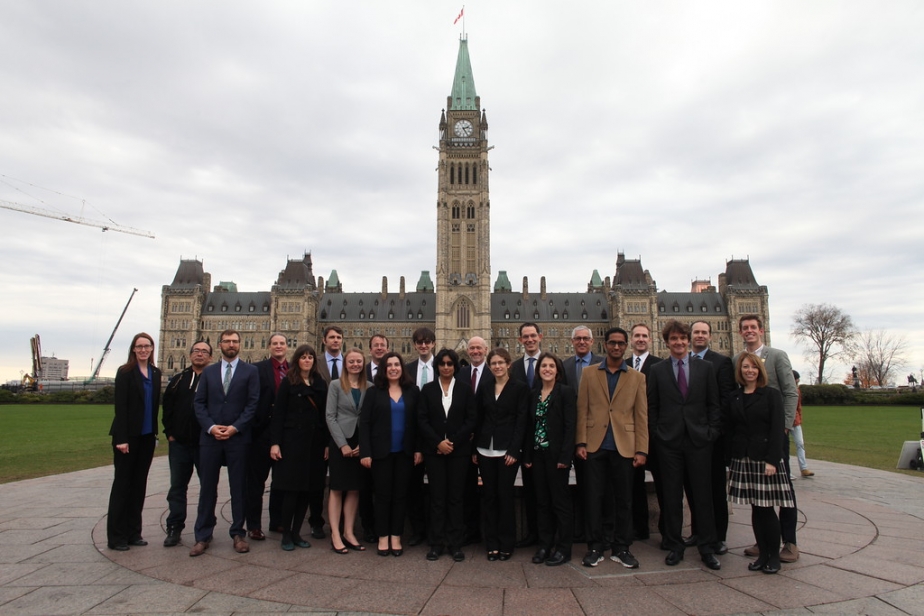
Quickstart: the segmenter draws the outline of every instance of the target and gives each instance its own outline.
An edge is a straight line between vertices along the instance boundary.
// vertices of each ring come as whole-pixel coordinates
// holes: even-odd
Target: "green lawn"
[[[0,483],[7,482],[112,464],[111,438],[108,434],[113,416],[112,405],[0,405]],[[158,447],[157,454],[166,453],[167,447]]]
[[[803,408],[803,432],[807,458],[829,461],[885,470],[894,471],[901,451],[903,442],[907,440],[918,440],[921,432],[920,407],[880,406],[870,407],[866,406],[828,407],[809,406]],[[900,471],[917,476],[924,476],[920,471]],[[794,444],[790,452],[795,455]]]
[[[0,483],[112,464],[112,454],[108,432],[114,411],[110,405],[0,405]],[[918,439],[921,430],[920,411],[918,407],[881,406],[877,407],[805,407],[803,412],[806,449],[808,458],[894,471],[903,441]],[[897,471],[923,477],[924,473],[916,471]],[[166,454],[167,447],[159,446],[156,455]]]

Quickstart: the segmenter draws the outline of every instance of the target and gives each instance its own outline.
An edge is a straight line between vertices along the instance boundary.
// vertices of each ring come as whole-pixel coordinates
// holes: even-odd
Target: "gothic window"
[[[174,359],[172,355],[168,357],[167,365],[167,369],[172,370],[174,366]]]
[[[465,184],[469,184],[469,166],[467,165],[465,165]]]
[[[180,370],[185,370],[186,366],[186,357],[185,355],[181,357],[180,362]]]
[[[460,227],[459,223],[453,223],[451,228],[453,233],[459,233],[460,231]]]
[[[477,184],[477,165],[472,166],[472,182],[473,184]]]
[[[470,309],[468,304],[464,301],[457,307],[457,328],[461,328],[466,329],[470,327]]]
[[[455,169],[454,165],[450,165],[450,183],[451,185],[455,184]]]
[[[470,203],[467,207],[467,218],[470,219],[474,219],[475,217],[475,209],[474,205]]]
[[[472,233],[475,231],[475,227],[474,223],[468,223],[467,226],[467,232]]]

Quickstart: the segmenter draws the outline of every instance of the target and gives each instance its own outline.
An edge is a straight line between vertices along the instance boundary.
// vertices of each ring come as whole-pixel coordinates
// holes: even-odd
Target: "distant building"
[[[38,375],[38,380],[48,380],[52,381],[57,380],[64,381],[68,380],[69,360],[59,359],[55,357],[41,357],[42,368]]]
[[[274,331],[287,335],[290,348],[308,342],[321,351],[321,334],[326,326],[336,324],[344,329],[344,347],[366,350],[372,333],[385,333],[396,351],[408,356],[414,351],[410,335],[417,327],[428,326],[435,330],[438,344],[463,352],[471,336],[482,336],[493,346],[508,347],[514,355],[520,354],[517,327],[525,321],[537,322],[543,330],[543,348],[564,356],[572,352],[570,333],[577,324],[589,326],[596,338],[594,351],[603,355],[603,332],[612,325],[628,328],[641,321],[657,331],[667,319],[706,320],[713,326],[713,349],[731,355],[743,348],[736,333],[738,316],[753,313],[763,317],[769,343],[768,288],[757,283],[748,259],[727,261],[715,287],[710,280],[693,280],[690,292],[661,292],[640,259],[628,259],[618,252],[614,276],[602,279],[595,269],[582,292],[548,293],[542,276],[538,291],[530,291],[526,276],[516,292],[502,269],[491,286],[488,122],[475,88],[466,39],[461,39],[452,89],[439,121],[439,156],[436,210],[437,253],[435,270],[422,271],[415,286],[408,290],[403,276],[395,292],[383,276],[380,291],[346,292],[335,268],[326,282],[313,274],[312,254],[288,260],[270,291],[241,292],[232,281],[211,285],[211,277],[199,260],[182,260],[172,283],[163,287],[159,363],[166,377],[186,367],[188,348],[202,338],[215,345],[220,331],[234,327],[242,334],[241,358],[250,362],[267,358],[269,337]],[[663,357],[669,353],[656,333],[652,350]]]

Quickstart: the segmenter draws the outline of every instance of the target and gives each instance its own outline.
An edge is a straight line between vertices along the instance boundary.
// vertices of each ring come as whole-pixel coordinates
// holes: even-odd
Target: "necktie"
[[[682,360],[678,360],[678,372],[677,376],[678,386],[681,394],[684,399],[686,399],[688,390],[687,379],[685,373],[683,369],[684,364]]]
[[[534,366],[535,358],[528,358],[529,363],[526,374],[528,383],[531,388],[534,381],[535,375]]]
[[[232,375],[232,366],[229,362],[227,365],[225,376],[224,374],[223,386],[224,394],[228,392],[230,386]]]
[[[422,369],[421,382],[421,386],[425,385],[428,381],[428,366],[425,364],[423,364]]]
[[[477,367],[473,367],[472,369],[471,382],[472,391],[475,391],[477,382],[477,371],[478,371]]]
[[[635,359],[635,368],[636,370],[640,370],[641,364],[641,360],[640,356],[636,356]]]
[[[276,390],[278,391],[279,384],[286,378],[287,370],[287,365],[285,361],[278,366],[278,371],[279,375],[276,381]]]
[[[337,366],[338,358],[332,358],[331,379],[333,380],[339,378],[339,372]]]

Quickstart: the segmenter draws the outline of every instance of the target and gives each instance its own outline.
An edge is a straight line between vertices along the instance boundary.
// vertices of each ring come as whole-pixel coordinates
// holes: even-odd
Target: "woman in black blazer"
[[[115,416],[110,430],[114,455],[114,478],[109,501],[107,525],[108,548],[125,552],[131,546],[147,545],[141,534],[143,509],[146,492],[146,483],[155,448],[161,389],[161,373],[153,363],[154,339],[144,332],[134,335],[130,348],[127,362],[118,369],[115,381]]]
[[[529,390],[526,384],[510,379],[509,372],[512,359],[507,349],[497,348],[488,353],[487,363],[494,377],[493,386],[483,387],[476,399],[478,421],[475,436],[475,444],[477,451],[472,460],[478,464],[483,483],[484,538],[488,561],[509,560],[515,547],[516,525],[514,506],[514,488],[526,426],[527,408]]]
[[[794,497],[782,457],[784,433],[784,413],[782,396],[779,390],[767,386],[767,375],[762,359],[751,353],[740,353],[736,365],[736,380],[742,386],[731,394],[729,411],[730,431],[731,476],[728,500],[741,504],[750,504],[752,509],[752,527],[759,550],[759,555],[756,561],[748,565],[749,570],[773,574],[780,570],[780,523],[774,507],[794,507]]]
[[[524,446],[524,466],[533,469],[533,483],[536,495],[539,548],[531,560],[535,564],[544,563],[549,566],[559,566],[571,560],[574,519],[569,484],[574,448],[576,425],[576,395],[574,389],[563,383],[564,371],[561,359],[547,351],[539,356],[537,372],[542,388],[530,391],[529,415]],[[556,545],[556,526],[558,541]]]
[[[283,530],[281,548],[286,551],[292,551],[295,547],[310,548],[310,543],[301,537],[301,529],[309,506],[312,466],[317,464],[317,452],[311,450],[315,447],[324,447],[329,439],[326,422],[323,418],[325,413],[328,387],[319,370],[316,352],[310,345],[301,345],[293,352],[286,377],[281,381],[274,405],[270,428],[271,432],[270,458],[274,460],[273,487],[283,493],[281,520]]]
[[[471,438],[477,418],[470,384],[455,379],[460,367],[458,354],[453,350],[443,349],[435,355],[434,362],[439,378],[424,385],[421,392],[418,416],[421,447],[424,456],[429,484],[430,505],[429,550],[427,560],[437,560],[446,547],[456,562],[465,560],[462,548],[464,531],[462,499],[471,452]]]
[[[378,537],[378,556],[393,555],[397,557],[403,554],[401,540],[407,505],[407,493],[413,467],[423,461],[417,442],[417,410],[419,390],[404,369],[404,363],[399,353],[389,352],[382,359],[374,381],[375,387],[368,389],[363,402],[360,417],[360,462],[366,468],[372,469],[375,497],[375,524]]]

